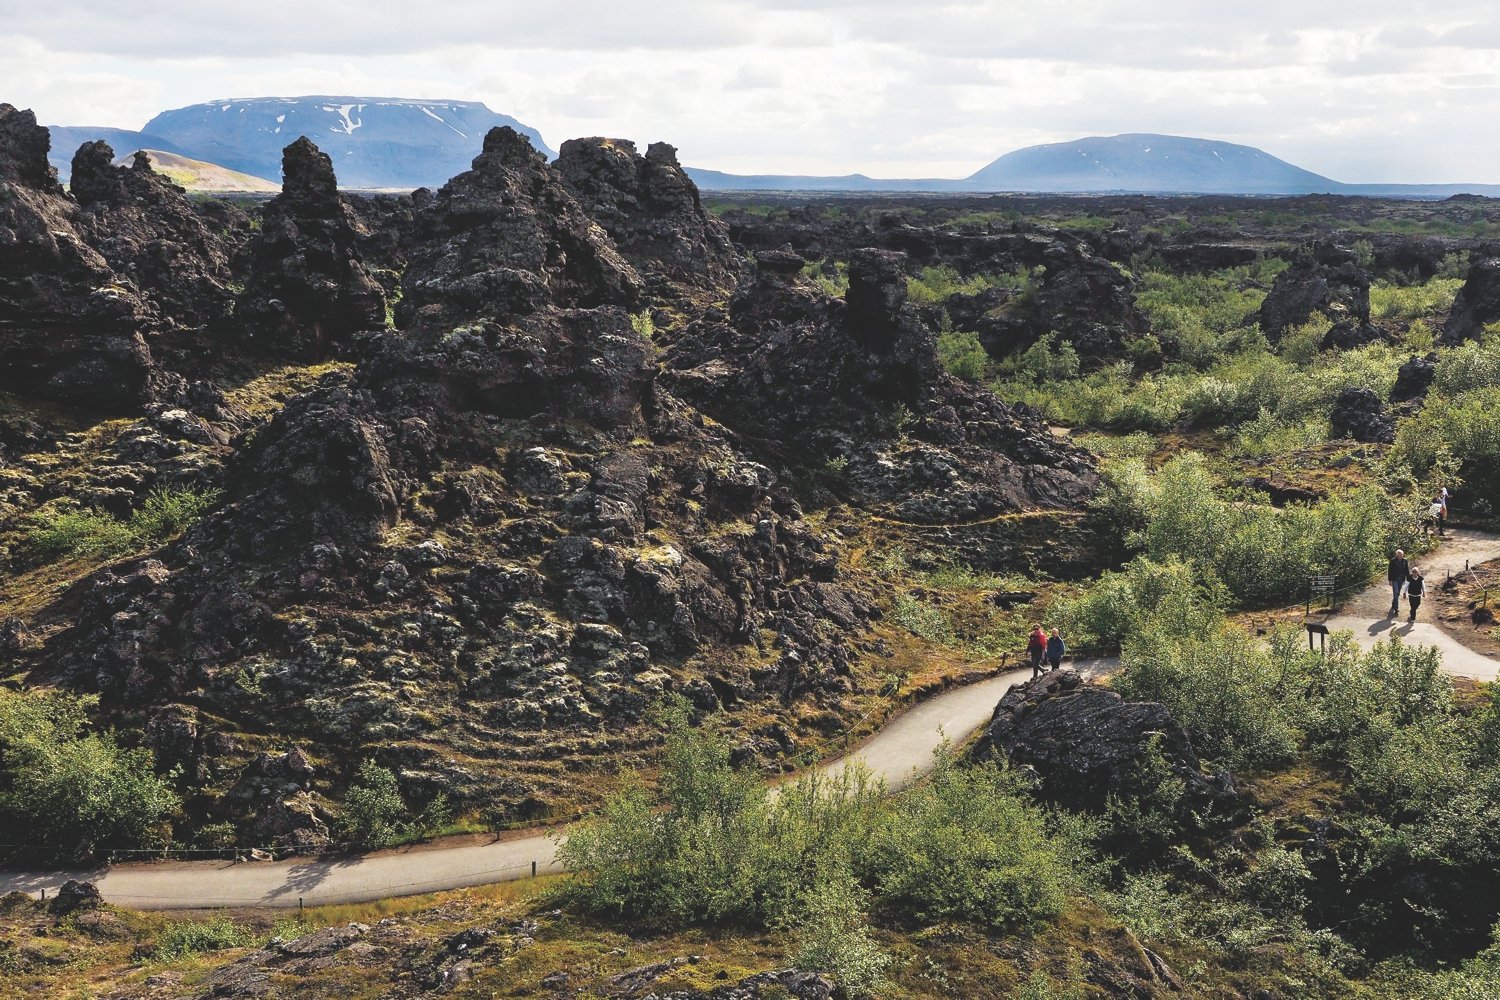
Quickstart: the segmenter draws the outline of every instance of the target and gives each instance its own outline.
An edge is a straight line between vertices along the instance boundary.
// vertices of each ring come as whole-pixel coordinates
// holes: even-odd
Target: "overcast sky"
[[[738,172],[848,173],[903,177],[964,176],[1012,148],[1088,135],[1157,131],[1253,144],[1309,169],[1349,182],[1500,182],[1500,18],[1489,3],[1464,0],[1270,0],[1232,5],[1206,0],[1048,0],[936,3],[919,0],[530,0],[258,0],[221,6],[210,0],[0,0],[0,100],[35,109],[43,123],[139,127],[159,110],[220,98],[336,94],[480,100],[539,129],[552,147],[569,137],[600,134],[679,145],[684,163]]]

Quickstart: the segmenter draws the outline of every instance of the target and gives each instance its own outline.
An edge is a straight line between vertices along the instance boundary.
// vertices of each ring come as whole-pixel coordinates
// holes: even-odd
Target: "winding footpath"
[[[1500,537],[1472,530],[1451,529],[1438,551],[1411,559],[1425,577],[1429,594],[1415,624],[1407,624],[1408,607],[1404,597],[1396,619],[1386,618],[1391,596],[1390,587],[1383,581],[1355,596],[1341,611],[1326,622],[1331,631],[1350,630],[1361,646],[1367,649],[1394,636],[1406,643],[1435,646],[1441,651],[1443,671],[1455,676],[1493,681],[1500,677],[1500,662],[1470,649],[1430,621],[1434,595],[1449,573],[1456,575],[1467,567],[1500,558]]]
[[[529,831],[493,842],[424,845],[357,856],[268,862],[152,862],[43,873],[0,873],[0,892],[53,893],[68,878],[94,882],[108,902],[139,909],[189,909],[223,907],[284,907],[357,902],[493,883],[562,871],[555,854],[562,828]],[[907,785],[931,769],[934,751],[945,739],[960,744],[988,722],[999,699],[1013,685],[1029,677],[1029,669],[1019,669],[946,691],[897,716],[852,752],[818,767],[829,777],[858,762],[893,789]],[[1389,587],[1381,582],[1358,595],[1328,624],[1331,629],[1348,631],[1367,649],[1395,634],[1410,642],[1439,646],[1445,670],[1454,675],[1494,680],[1500,672],[1500,663],[1466,648],[1440,629],[1425,622],[1409,625],[1382,617],[1389,606]],[[1441,551],[1418,561],[1433,588],[1440,584],[1446,572],[1500,557],[1500,537],[1455,530]],[[1100,659],[1075,662],[1081,673],[1099,675],[1116,668],[1117,660]]]

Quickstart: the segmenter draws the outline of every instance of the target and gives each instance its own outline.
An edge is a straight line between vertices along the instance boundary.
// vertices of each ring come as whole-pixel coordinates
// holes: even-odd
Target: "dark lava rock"
[[[1451,346],[1467,340],[1479,340],[1486,326],[1500,321],[1500,258],[1490,257],[1474,262],[1454,302],[1440,339],[1443,344]]]
[[[134,409],[155,395],[153,360],[143,335],[153,324],[149,308],[130,281],[116,273],[87,240],[85,221],[76,204],[65,196],[45,158],[51,143],[46,129],[36,125],[34,114],[0,103],[0,385],[19,392],[69,400],[107,411]]]
[[[472,170],[445,184],[418,219],[418,241],[410,256],[398,319],[411,336],[376,362],[379,378],[401,379],[414,372],[428,372],[449,405],[509,418],[530,418],[549,412],[610,427],[638,424],[654,373],[652,345],[633,329],[628,316],[643,290],[641,277],[573,197],[559,175],[523,136],[506,127],[491,130]]]
[[[650,293],[672,297],[691,297],[694,292],[722,293],[734,289],[745,269],[745,261],[730,240],[726,226],[703,208],[698,190],[677,161],[676,149],[665,142],[652,143],[643,157],[631,141],[598,137],[565,141],[554,166],[584,209],[605,229],[621,253],[641,274]]]
[[[263,209],[261,230],[244,249],[247,279],[235,313],[249,344],[262,352],[312,359],[323,357],[347,345],[355,333],[385,326],[385,293],[361,259],[356,216],[339,193],[330,157],[303,136],[283,150],[283,190]]]
[[[1253,264],[1261,252],[1256,246],[1235,244],[1191,242],[1193,243],[1164,245],[1156,251],[1164,261],[1177,270],[1200,272],[1208,272]]]
[[[506,126],[490,130],[471,170],[450,180],[418,218],[418,246],[411,256],[404,297],[398,314],[401,327],[446,331],[480,317],[503,318],[529,315],[549,304],[562,309],[586,309],[603,305],[636,306],[642,289],[641,278],[600,227],[585,212],[541,153],[523,136]]]
[[[937,359],[935,335],[906,302],[906,275],[900,254],[869,248],[849,254],[849,292],[844,302],[828,298],[817,286],[797,278],[802,258],[785,248],[757,254],[758,282],[735,295],[726,318],[707,316],[678,335],[668,351],[664,384],[727,424],[755,429],[755,435],[791,446],[815,463],[834,461],[844,466],[842,487],[862,502],[886,505],[902,519],[922,523],[953,523],[1036,506],[1071,508],[1084,504],[1094,488],[1095,476],[1089,457],[1052,435],[1037,413],[1003,404],[990,393],[948,376]]]
[[[138,151],[130,167],[114,165],[115,152],[103,140],[83,144],[73,158],[70,190],[83,208],[88,238],[116,272],[131,279],[155,305],[165,326],[196,327],[225,319],[234,308],[230,259],[237,251],[248,220],[216,220],[212,227],[180,188],[152,168],[148,155]]]
[[[1370,323],[1351,320],[1340,320],[1334,324],[1324,336],[1319,345],[1320,351],[1356,349],[1377,343],[1389,342],[1392,338],[1382,330]]]
[[[1196,810],[1232,806],[1237,799],[1229,774],[1205,775],[1187,734],[1162,704],[1125,702],[1118,694],[1098,686],[1086,685],[1075,671],[1064,668],[1011,688],[998,704],[991,722],[972,752],[978,758],[1002,756],[1014,765],[1032,768],[1039,778],[1042,796],[1071,808],[1102,810],[1109,794],[1128,785],[1152,739],[1185,787],[1181,807]]]
[[[1397,378],[1390,395],[1391,402],[1404,402],[1424,397],[1435,379],[1437,354],[1431,353],[1425,356],[1411,358],[1402,364],[1398,372]]]
[[[102,905],[102,895],[94,883],[79,880],[69,879],[58,889],[56,894],[49,904],[49,908],[54,914],[63,915],[82,909],[96,908]]]
[[[1351,439],[1364,443],[1392,443],[1395,438],[1395,418],[1386,412],[1385,405],[1373,391],[1363,387],[1347,387],[1339,395],[1330,414],[1330,424],[1333,437]]]
[[[1071,342],[1080,355],[1087,359],[1119,358],[1126,341],[1149,332],[1149,322],[1135,304],[1133,279],[1116,265],[1088,252],[1085,245],[1057,242],[1048,247],[1043,257],[1045,269],[1031,307],[1038,329],[1052,333],[1055,340]]]
[[[44,669],[117,702],[210,704],[229,713],[272,714],[307,733],[321,755],[367,744],[415,790],[469,802],[496,789],[448,748],[519,744],[545,728],[557,742],[636,722],[688,661],[688,676],[729,647],[755,647],[754,657],[731,656],[708,687],[719,702],[845,695],[875,607],[840,571],[833,538],[811,527],[773,469],[746,456],[738,439],[657,385],[652,346],[629,322],[642,285],[638,275],[549,165],[512,131],[495,131],[471,171],[454,179],[421,208],[408,258],[400,335],[363,339],[357,369],[331,373],[236,440],[220,505],[154,558],[101,571],[86,585],[73,639],[38,651]],[[303,781],[262,770],[244,775],[220,808],[279,844],[301,848],[321,841],[327,823]],[[927,352],[918,371],[937,371],[929,341],[900,338],[881,365],[887,378],[902,379],[910,342]],[[537,801],[539,789],[511,779],[506,801]],[[439,714],[455,722],[441,738],[424,742]],[[839,311],[829,327],[848,344]],[[414,690],[433,712],[411,707]]]
[[[1259,312],[1261,329],[1269,340],[1276,343],[1287,330],[1305,324],[1317,313],[1324,313],[1336,322],[1351,321],[1358,329],[1369,322],[1369,277],[1350,260],[1333,266],[1323,263],[1313,254],[1304,254],[1277,277]]]

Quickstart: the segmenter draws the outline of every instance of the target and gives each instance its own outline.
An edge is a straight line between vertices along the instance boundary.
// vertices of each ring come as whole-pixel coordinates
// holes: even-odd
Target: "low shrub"
[[[793,963],[796,968],[830,974],[845,997],[856,998],[868,996],[883,984],[891,958],[872,937],[865,917],[867,896],[847,868],[817,878],[802,900],[796,928],[797,946]]]
[[[70,556],[98,554],[113,555],[165,541],[179,534],[196,521],[216,503],[220,494],[217,490],[200,491],[159,488],[151,492],[125,522],[97,509],[48,506],[32,514],[18,547],[32,562],[43,563]]]
[[[983,378],[989,363],[989,358],[977,335],[971,332],[943,332],[938,337],[937,346],[939,361],[948,373],[965,381],[978,382]]]
[[[249,946],[252,942],[252,937],[248,930],[223,916],[217,916],[204,921],[174,921],[167,924],[158,935],[151,953],[155,959],[172,960],[225,949]]]

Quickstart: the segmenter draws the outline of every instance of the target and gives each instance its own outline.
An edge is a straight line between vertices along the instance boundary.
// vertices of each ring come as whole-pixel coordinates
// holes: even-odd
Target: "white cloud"
[[[961,176],[1016,146],[1093,134],[1148,131],[1200,135],[1257,145],[1311,169],[1350,181],[1500,181],[1500,136],[1482,126],[1500,113],[1500,34],[1487,5],[1469,0],[1425,3],[1283,0],[1211,7],[1195,0],[1050,0],[1046,3],[865,0],[578,0],[558,4],[473,0],[260,0],[253,17],[228,16],[215,4],[178,5],[156,0],[54,0],[46,5],[0,0],[0,100],[33,107],[45,122],[139,127],[158,110],[228,96],[347,93],[481,100],[538,128],[554,146],[570,136],[603,133],[675,143],[688,163],[743,172],[867,173],[878,176]]]

